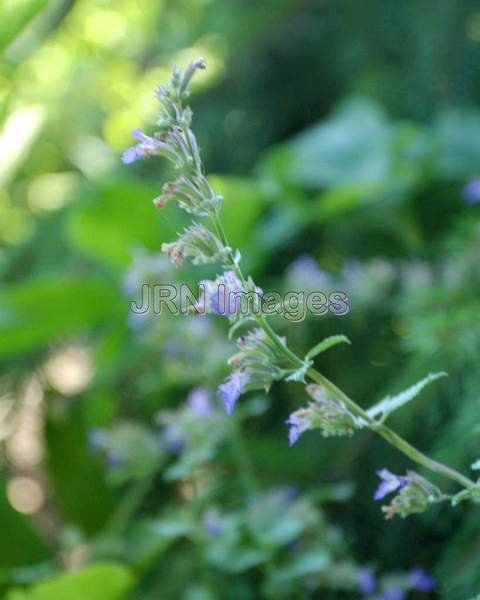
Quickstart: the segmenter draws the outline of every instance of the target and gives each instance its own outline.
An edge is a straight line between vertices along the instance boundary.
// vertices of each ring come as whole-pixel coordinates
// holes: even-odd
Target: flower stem
[[[350,409],[352,413],[366,422],[370,428],[414,462],[428,469],[452,480],[467,488],[474,487],[475,483],[454,469],[427,456],[412,445],[387,426],[378,422],[373,418],[354,401],[332,382],[314,368],[309,368],[307,374],[313,381],[321,385],[334,397]],[[302,359],[292,352],[271,327],[264,316],[260,314],[255,317],[258,324],[279,352],[296,367],[300,367],[305,363]],[[224,246],[230,246],[218,213],[214,213],[211,217],[216,232]],[[228,256],[230,265],[244,285],[246,285],[244,276],[232,253]]]

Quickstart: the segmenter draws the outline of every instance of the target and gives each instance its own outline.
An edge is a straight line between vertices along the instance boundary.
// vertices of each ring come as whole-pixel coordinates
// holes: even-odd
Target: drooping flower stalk
[[[364,410],[332,382],[313,367],[313,359],[317,354],[347,339],[342,336],[334,336],[318,344],[302,359],[290,350],[285,340],[274,331],[263,314],[255,310],[241,321],[236,301],[237,296],[243,294],[263,294],[251,279],[245,277],[241,269],[239,251],[235,252],[229,244],[220,216],[223,198],[214,192],[203,172],[200,150],[191,127],[192,110],[183,103],[188,97],[188,85],[195,72],[206,67],[204,59],[198,59],[190,64],[183,72],[176,67],[168,84],[157,88],[156,95],[162,106],[157,124],[160,130],[151,138],[136,129],[133,135],[139,143],[124,153],[123,162],[128,163],[155,155],[163,156],[172,161],[180,174],[175,181],[164,185],[162,195],[153,202],[160,210],[168,201],[177,201],[181,209],[200,217],[206,217],[210,220],[211,230],[196,222],[175,241],[163,245],[163,249],[176,264],[180,264],[186,257],[190,257],[194,264],[217,261],[223,265],[224,271],[215,281],[204,282],[207,305],[211,313],[226,315],[232,323],[231,334],[235,333],[240,321],[256,324],[252,332],[236,340],[240,351],[229,361],[234,371],[219,388],[227,413],[231,413],[240,395],[250,389],[268,389],[272,382],[283,378],[290,381],[305,382],[306,376],[316,383],[307,387],[307,391],[314,400],[308,407],[291,414],[287,422],[290,427],[289,438],[292,445],[304,431],[320,428],[324,435],[349,435],[359,428],[368,428],[375,432],[413,461],[461,485],[465,489],[457,495],[457,501],[480,497],[480,485],[452,468],[430,458],[415,448],[386,425],[385,421],[389,414],[416,396],[425,385],[442,375],[436,373],[394,398],[387,398],[369,410]],[[384,491],[400,491],[386,512],[388,516],[409,514],[425,508],[429,503],[447,498],[431,484],[413,472],[402,478],[392,475],[386,470],[382,470],[382,484],[378,494],[383,495]],[[222,304],[219,290],[222,286],[225,295],[229,290],[228,299]]]

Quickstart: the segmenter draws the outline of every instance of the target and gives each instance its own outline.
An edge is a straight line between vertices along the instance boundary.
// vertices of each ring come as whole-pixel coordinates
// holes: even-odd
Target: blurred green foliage
[[[348,292],[352,307],[348,317],[308,317],[302,324],[277,323],[301,354],[326,335],[344,333],[354,342],[321,355],[321,368],[364,405],[412,385],[429,371],[448,370],[450,377],[438,383],[392,419],[397,429],[420,448],[464,471],[479,457],[480,204],[464,202],[462,190],[480,169],[480,8],[475,0],[364,0],[316,1],[272,0],[6,0],[0,4],[0,501],[0,592],[6,600],[278,598],[355,598],[357,566],[368,565],[385,574],[382,586],[419,564],[436,575],[438,598],[465,600],[480,591],[480,518],[477,507],[439,508],[407,521],[385,522],[372,498],[377,468],[406,469],[404,459],[365,432],[347,441],[325,440],[311,432],[289,450],[284,419],[306,401],[295,386],[278,385],[267,399],[256,395],[242,402],[231,420],[218,411],[200,419],[185,400],[192,388],[215,389],[227,371],[226,359],[232,352],[222,320],[181,319],[166,315],[143,322],[132,318],[127,305],[143,281],[194,282],[215,272],[184,267],[177,272],[155,253],[183,227],[183,217],[170,205],[160,214],[151,207],[165,174],[157,161],[126,168],[118,162],[135,126],[151,130],[157,109],[152,89],[166,79],[171,66],[205,54],[209,67],[194,86],[195,126],[215,188],[225,196],[224,223],[232,243],[241,249],[247,269],[263,289],[339,288]]]

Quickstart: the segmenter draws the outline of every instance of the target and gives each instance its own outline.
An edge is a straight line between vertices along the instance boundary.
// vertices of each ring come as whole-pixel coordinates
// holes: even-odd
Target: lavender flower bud
[[[229,416],[232,412],[238,399],[243,392],[246,384],[248,381],[248,373],[236,371],[232,373],[218,389],[223,401],[225,411]]]
[[[192,77],[197,70],[202,70],[206,69],[206,63],[205,58],[201,57],[193,61],[188,65],[184,71],[181,81],[179,90],[181,94],[185,91],[189,84]]]

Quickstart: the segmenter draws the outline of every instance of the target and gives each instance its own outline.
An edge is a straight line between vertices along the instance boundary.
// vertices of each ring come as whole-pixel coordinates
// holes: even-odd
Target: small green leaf
[[[295,370],[288,375],[285,379],[285,381],[291,381],[305,383],[305,376],[308,370],[312,365],[312,361],[306,360],[300,368]]]
[[[311,359],[321,353],[338,344],[343,343],[351,344],[350,340],[346,336],[342,335],[334,335],[324,339],[312,348],[306,355],[305,359]]]
[[[431,374],[406,390],[395,396],[388,396],[373,406],[367,411],[370,417],[375,417],[379,415],[387,416],[395,410],[406,404],[417,396],[427,385],[436,380],[447,375],[445,372],[440,372]]]
[[[480,502],[480,486],[476,486],[466,489],[465,489],[453,496],[452,501],[451,499],[452,506],[455,506],[462,502],[467,500],[471,500],[477,503]]]
[[[471,465],[471,469],[476,470],[480,470],[480,459],[479,459]]]

